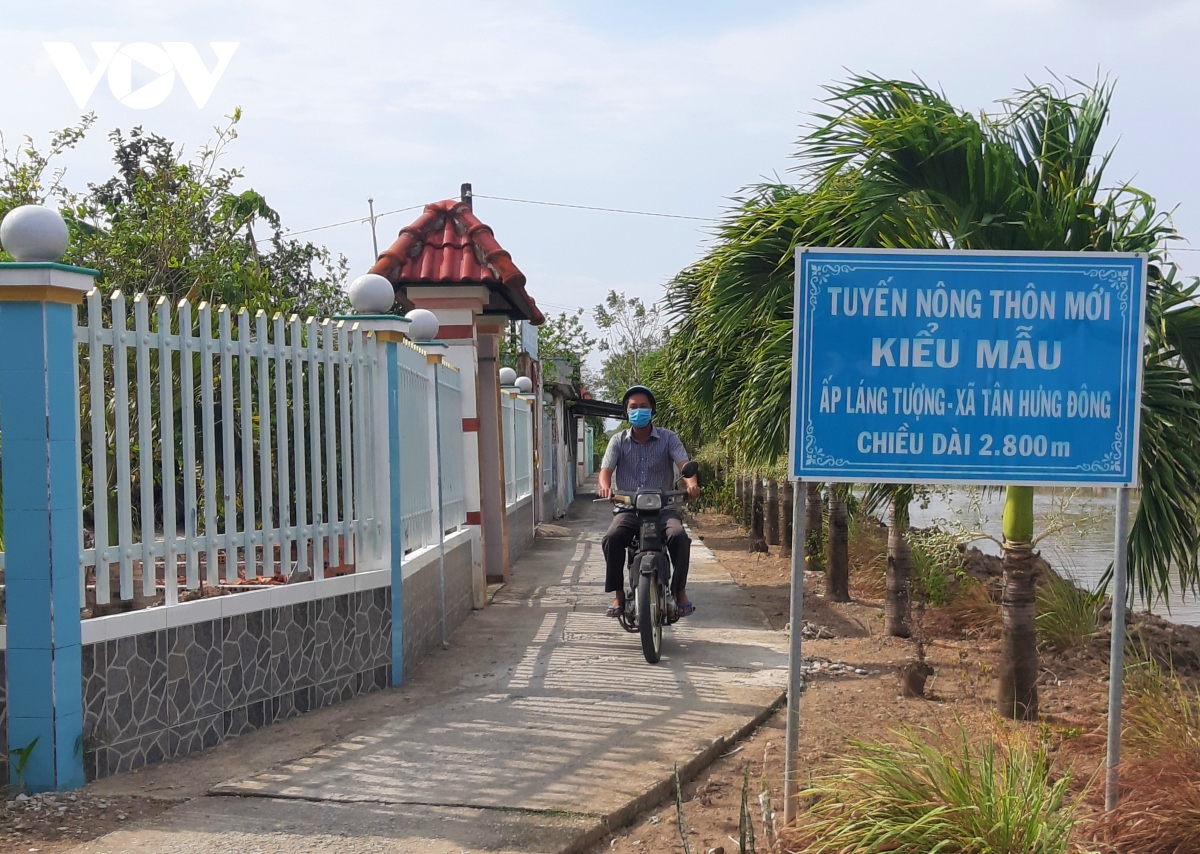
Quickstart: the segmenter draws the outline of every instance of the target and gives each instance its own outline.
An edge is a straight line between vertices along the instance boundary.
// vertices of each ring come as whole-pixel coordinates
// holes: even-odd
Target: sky
[[[10,149],[27,133],[40,143],[90,109],[98,121],[82,145],[62,158],[68,186],[80,189],[113,173],[107,132],[140,125],[196,151],[237,106],[244,111],[237,138],[224,155],[223,165],[240,168],[294,232],[365,216],[370,196],[378,213],[457,196],[461,182],[473,183],[477,211],[528,278],[528,290],[546,313],[597,305],[611,289],[656,301],[670,277],[705,252],[710,221],[641,216],[490,200],[494,196],[710,218],[719,217],[742,188],[761,180],[788,179],[796,143],[827,85],[857,72],[920,79],[943,90],[959,106],[978,112],[1033,80],[1115,78],[1117,89],[1105,144],[1117,147],[1107,175],[1113,182],[1129,180],[1175,211],[1175,224],[1200,245],[1200,176],[1194,152],[1200,131],[1200,2],[1088,0],[977,0],[973,2],[660,0],[454,2],[283,0],[5,3],[0,12],[0,129]],[[104,76],[81,110],[43,44],[72,42],[89,70],[98,62],[89,43],[192,43],[209,70],[216,61],[210,42],[236,42],[238,47],[204,107],[198,107],[179,76],[161,104],[138,110],[120,102]],[[352,279],[373,263],[369,225],[354,223],[303,235],[348,257]],[[416,209],[383,217],[376,226],[381,250],[419,213]],[[160,76],[134,62],[133,89]]]

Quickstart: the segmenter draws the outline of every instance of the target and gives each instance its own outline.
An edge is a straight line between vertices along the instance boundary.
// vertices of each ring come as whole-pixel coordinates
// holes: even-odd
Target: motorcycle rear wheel
[[[642,574],[639,578],[637,594],[637,611],[642,649],[647,662],[651,664],[658,663],[661,657],[662,639],[662,602],[659,585],[653,575]]]

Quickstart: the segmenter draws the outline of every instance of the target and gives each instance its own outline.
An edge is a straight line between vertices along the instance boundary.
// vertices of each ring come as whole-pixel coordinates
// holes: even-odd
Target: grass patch
[[[1075,648],[1087,642],[1097,634],[1100,604],[1099,597],[1077,587],[1070,581],[1051,570],[1047,575],[1045,583],[1038,587],[1036,607],[1036,624],[1039,647],[1046,651],[1061,652]]]
[[[994,593],[985,585],[973,578],[966,578],[961,583],[957,592],[939,612],[952,634],[975,638],[998,637],[1002,626],[1002,616],[999,602]]]
[[[851,573],[850,578],[856,598],[882,599],[886,594],[887,548],[887,530],[869,513],[850,515],[848,535],[849,545],[848,554]]]
[[[824,778],[803,794],[814,803],[799,827],[799,847],[790,849],[797,854],[862,854],[885,851],[895,854],[975,854],[1055,854],[1067,852],[1076,817],[1067,800],[1071,775],[1055,775],[1047,748],[1018,731],[981,739],[957,722],[953,732],[943,738],[928,730],[909,730],[899,733],[899,744],[854,743],[854,753],[843,760],[837,772]]]
[[[958,570],[948,559],[952,555],[957,556],[956,550],[947,551],[943,538],[937,533],[925,532],[924,536],[915,533],[910,536],[910,548],[912,568],[912,584],[915,597],[933,608],[945,606],[953,597],[955,584],[958,579]]]
[[[1129,755],[1147,758],[1157,758],[1182,751],[1194,753],[1200,758],[1200,690],[1191,689],[1171,668],[1164,668],[1156,659],[1143,657],[1126,668],[1126,691],[1122,719],[1123,727],[1122,742]]]
[[[1120,798],[1116,809],[1104,815],[1098,825],[1099,839],[1119,850],[1152,854],[1177,854],[1200,851],[1200,690],[1190,687],[1173,672],[1149,657],[1128,667],[1122,738],[1126,761],[1122,763],[1120,778]]]

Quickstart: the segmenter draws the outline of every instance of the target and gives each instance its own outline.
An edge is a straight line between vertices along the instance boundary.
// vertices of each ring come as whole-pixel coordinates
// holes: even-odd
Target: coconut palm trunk
[[[1036,597],[1036,569],[1033,563],[1033,487],[1009,486],[1007,490],[1003,521],[1004,534],[1002,612],[1003,636],[998,678],[998,709],[1001,715],[1018,720],[1032,720],[1038,717],[1037,679],[1039,666],[1036,639],[1035,603]]]
[[[849,592],[848,517],[845,491],[847,487],[842,484],[837,484],[832,487],[830,498],[830,529],[827,553],[826,588],[826,597],[832,601],[841,602],[851,602]]]
[[[819,483],[810,481],[805,484],[806,518],[805,541],[809,568],[816,571],[820,571],[824,568],[822,543],[823,539],[824,515]]]
[[[753,553],[769,553],[767,542],[764,532],[765,524],[763,478],[759,475],[755,475],[750,489],[751,495],[751,522],[749,551]]]
[[[893,496],[890,504],[887,549],[886,596],[884,613],[886,635],[904,638],[910,637],[909,619],[912,583],[912,558],[907,535],[909,524],[909,504],[911,500],[911,489],[904,489]]]

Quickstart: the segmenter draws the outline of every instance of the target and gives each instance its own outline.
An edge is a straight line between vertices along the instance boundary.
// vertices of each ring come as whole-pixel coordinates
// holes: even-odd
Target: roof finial
[[[461,201],[467,205],[469,209],[473,209],[473,195],[471,183],[463,183],[461,186]]]

